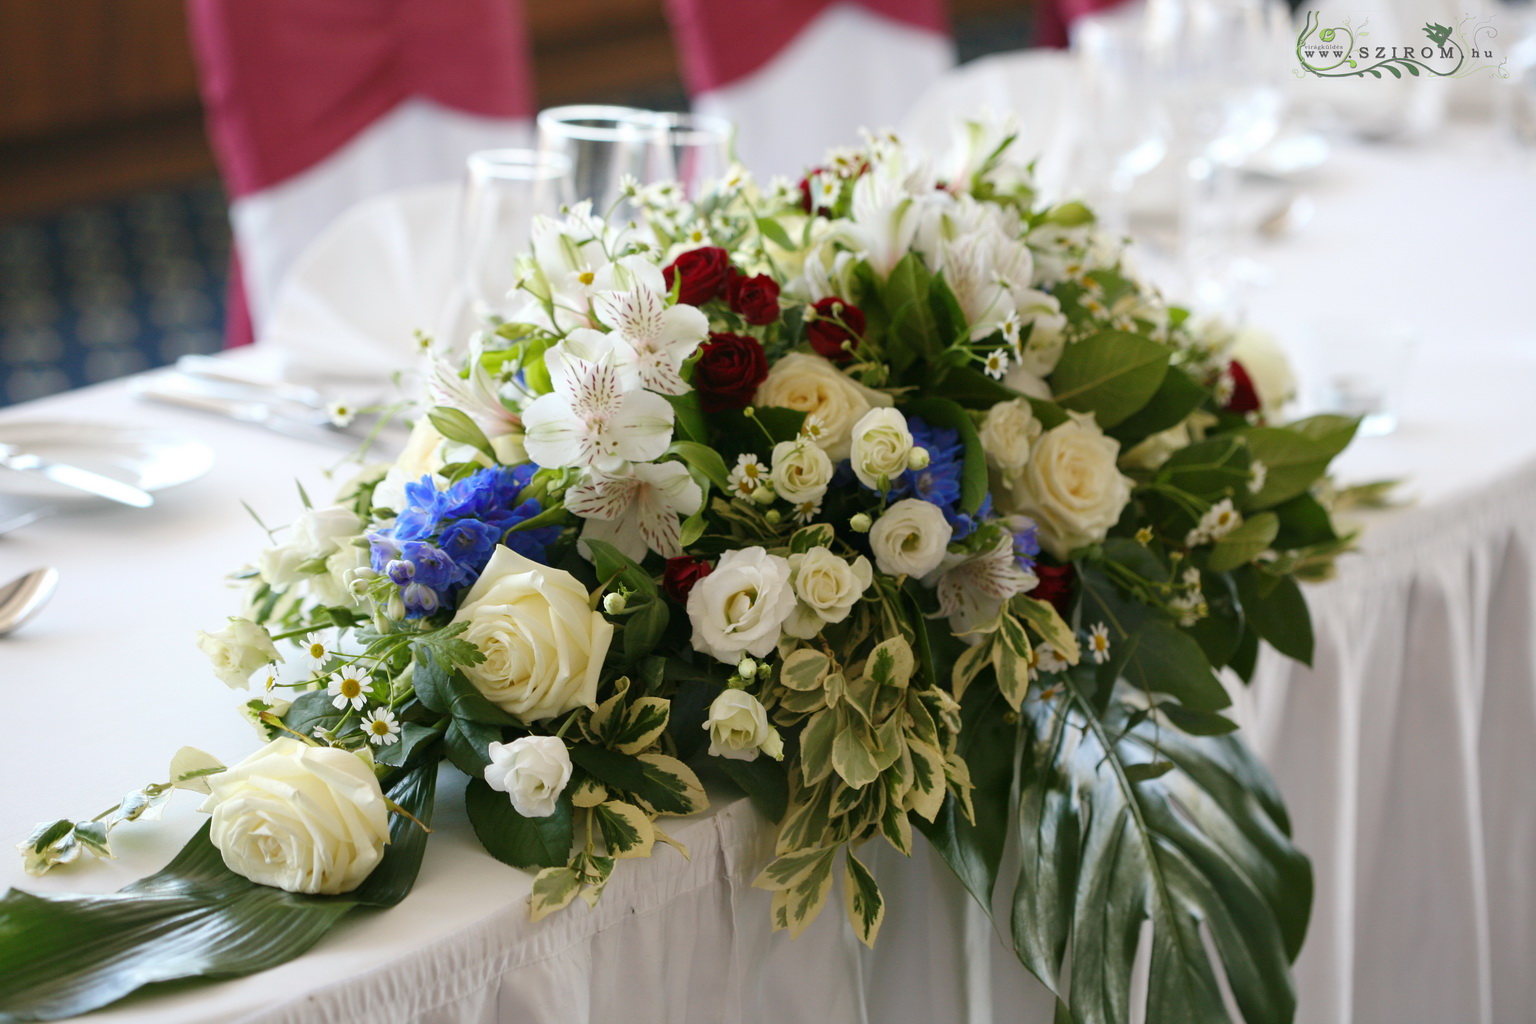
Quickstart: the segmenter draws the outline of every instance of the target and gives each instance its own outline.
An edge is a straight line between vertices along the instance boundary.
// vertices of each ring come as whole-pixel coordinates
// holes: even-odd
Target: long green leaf
[[[956,430],[963,445],[960,506],[963,511],[974,514],[979,510],[987,494],[988,481],[985,454],[975,422],[955,401],[942,398],[922,398],[907,404],[907,411],[932,425]]]
[[[0,1021],[51,1020],[80,1014],[112,1002],[145,985],[190,977],[237,977],[274,967],[305,952],[354,906],[393,907],[412,889],[419,869],[427,835],[415,824],[398,815],[391,825],[391,842],[378,866],[358,890],[337,896],[307,896],[257,884],[227,869],[205,825],[165,869],[112,895],[36,895],[12,889],[0,902]],[[406,771],[389,791],[390,798],[423,822],[430,822],[437,766],[431,762]]]
[[[1099,426],[1106,430],[1117,425],[1145,407],[1160,387],[1166,375],[1171,349],[1138,335],[1116,331],[1106,331],[1068,346],[1052,375],[1052,387],[1056,403],[1072,410],[1094,413]]]

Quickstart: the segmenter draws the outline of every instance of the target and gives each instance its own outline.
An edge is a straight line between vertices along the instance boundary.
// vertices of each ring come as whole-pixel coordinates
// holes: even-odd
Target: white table
[[[1361,441],[1339,464],[1346,478],[1411,475],[1416,506],[1372,517],[1362,554],[1344,560],[1339,580],[1309,591],[1320,640],[1313,672],[1266,660],[1246,711],[1252,741],[1273,765],[1319,880],[1313,925],[1298,967],[1303,1022],[1505,1022],[1536,1019],[1536,982],[1526,968],[1536,950],[1536,808],[1530,782],[1536,728],[1536,433],[1523,425],[1536,390],[1536,321],[1527,310],[1535,265],[1536,185],[1522,169],[1482,158],[1475,134],[1461,130],[1419,150],[1342,149],[1313,186],[1320,217],[1308,231],[1255,253],[1282,283],[1255,300],[1255,317],[1284,335],[1301,321],[1361,303],[1387,307],[1421,325],[1426,343],[1398,435]],[[529,877],[493,861],[478,848],[447,779],[418,889],[395,911],[353,915],[306,957],[256,977],[133,1000],[98,1016],[102,1021],[594,1021],[598,1020],[907,1022],[1050,1019],[1048,1000],[992,938],[934,857],[880,857],[876,870],[892,904],[878,953],[861,953],[834,911],[795,944],[767,933],[767,896],[748,886],[767,853],[768,829],[739,801],[670,828],[694,853],[623,864],[595,913],[578,906],[535,927],[525,920]],[[169,755],[186,742],[233,761],[257,743],[191,641],[196,628],[216,628],[238,603],[220,576],[255,555],[264,538],[238,501],[281,523],[298,509],[295,478],[319,496],[334,451],[177,411],[134,404],[116,383],[5,410],[0,420],[74,418],[175,427],[207,439],[219,457],[209,476],[163,495],[152,512],[86,511],[44,521],[0,540],[0,578],[45,562],[64,573],[56,601],[27,629],[0,642],[12,739],[0,746],[0,835],[17,839],[41,819],[94,815],[131,787],[164,778]],[[114,836],[120,860],[28,880],[15,859],[0,860],[0,883],[50,891],[108,891],[159,868],[200,822],[194,797],[178,795],[162,824],[125,826]]]

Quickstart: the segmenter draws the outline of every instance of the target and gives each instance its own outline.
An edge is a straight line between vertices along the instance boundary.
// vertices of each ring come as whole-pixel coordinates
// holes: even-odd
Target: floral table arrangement
[[[598,898],[624,858],[687,855],[664,822],[707,808],[701,774],[741,788],[777,827],[776,855],[755,882],[772,893],[770,927],[799,935],[841,887],[841,905],[860,940],[875,943],[886,903],[860,847],[931,842],[983,907],[1012,906],[1005,928],[1022,963],[1060,997],[1060,1020],[1126,1021],[1137,936],[1150,921],[1149,1021],[1226,1020],[1217,971],[1248,1021],[1287,1022],[1295,1011],[1289,972],[1307,925],[1312,877],[1269,777],[1235,735],[1219,670],[1247,679],[1261,642],[1306,661],[1313,641],[1299,581],[1325,577],[1345,544],[1315,491],[1356,425],[1339,416],[1275,423],[1285,386],[1263,351],[1234,359],[1234,332],[1162,301],[1079,203],[1041,205],[1002,128],[975,123],[937,164],[885,136],[831,156],[800,183],[763,188],[737,172],[688,202],[674,185],[631,186],[623,225],[579,207],[537,225],[520,273],[521,311],[475,338],[465,359],[430,353],[427,393],[402,456],[356,475],[331,506],[307,507],[246,572],[246,610],[200,641],[224,682],[253,690],[245,707],[266,745],[232,767],[187,748],[170,773],[95,820],[49,822],[21,846],[35,871],[107,848],[112,827],[153,813],[175,787],[204,791],[210,821],[166,870],[110,897],[41,897],[13,891],[0,904],[0,1007],[8,1019],[51,1019],[102,1005],[152,980],[252,973],[302,953],[353,906],[389,907],[410,891],[429,832],[437,765],[446,759],[467,775],[467,816],[490,855],[531,872],[534,919]],[[1020,866],[1001,870],[1010,842]]]

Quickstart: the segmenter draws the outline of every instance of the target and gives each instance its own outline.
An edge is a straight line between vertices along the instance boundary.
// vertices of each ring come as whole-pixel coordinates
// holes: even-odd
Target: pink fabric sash
[[[806,24],[840,0],[666,0],[690,95],[708,92],[750,75],[769,61],[799,34]],[[947,36],[950,31],[944,0],[842,0],[908,25]]]
[[[1069,41],[1068,30],[1074,21],[1088,14],[1115,6],[1123,0],[1047,0],[1039,4],[1037,19],[1037,45],[1056,47],[1066,47]]]
[[[416,95],[467,113],[505,118],[530,116],[533,94],[521,5],[517,0],[187,0],[192,43],[198,58],[210,137],[230,192],[236,197],[263,190],[315,165],[405,99]]]

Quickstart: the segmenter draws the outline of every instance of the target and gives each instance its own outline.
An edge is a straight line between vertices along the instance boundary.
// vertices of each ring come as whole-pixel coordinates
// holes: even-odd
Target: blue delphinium
[[[369,533],[372,567],[399,586],[408,619],[430,614],[449,602],[454,592],[474,584],[499,543],[533,560],[545,562],[547,546],[559,536],[559,526],[513,531],[514,527],[544,511],[537,499],[517,500],[537,469],[527,465],[482,469],[439,492],[430,475],[405,486],[406,507],[391,525]]]
[[[1026,572],[1033,572],[1041,548],[1037,538],[1038,524],[1031,518],[1021,515],[1007,517],[1007,525],[1013,537],[1013,551],[1018,568]]]
[[[992,509],[991,495],[987,494],[977,512],[973,514],[962,511],[959,507],[962,489],[964,447],[957,430],[931,425],[918,417],[908,417],[908,427],[913,437],[914,446],[925,448],[929,457],[928,465],[920,470],[908,470],[895,481],[889,494],[890,501],[913,497],[931,502],[942,510],[953,531],[952,539],[961,540],[969,536],[983,520],[990,516]]]

